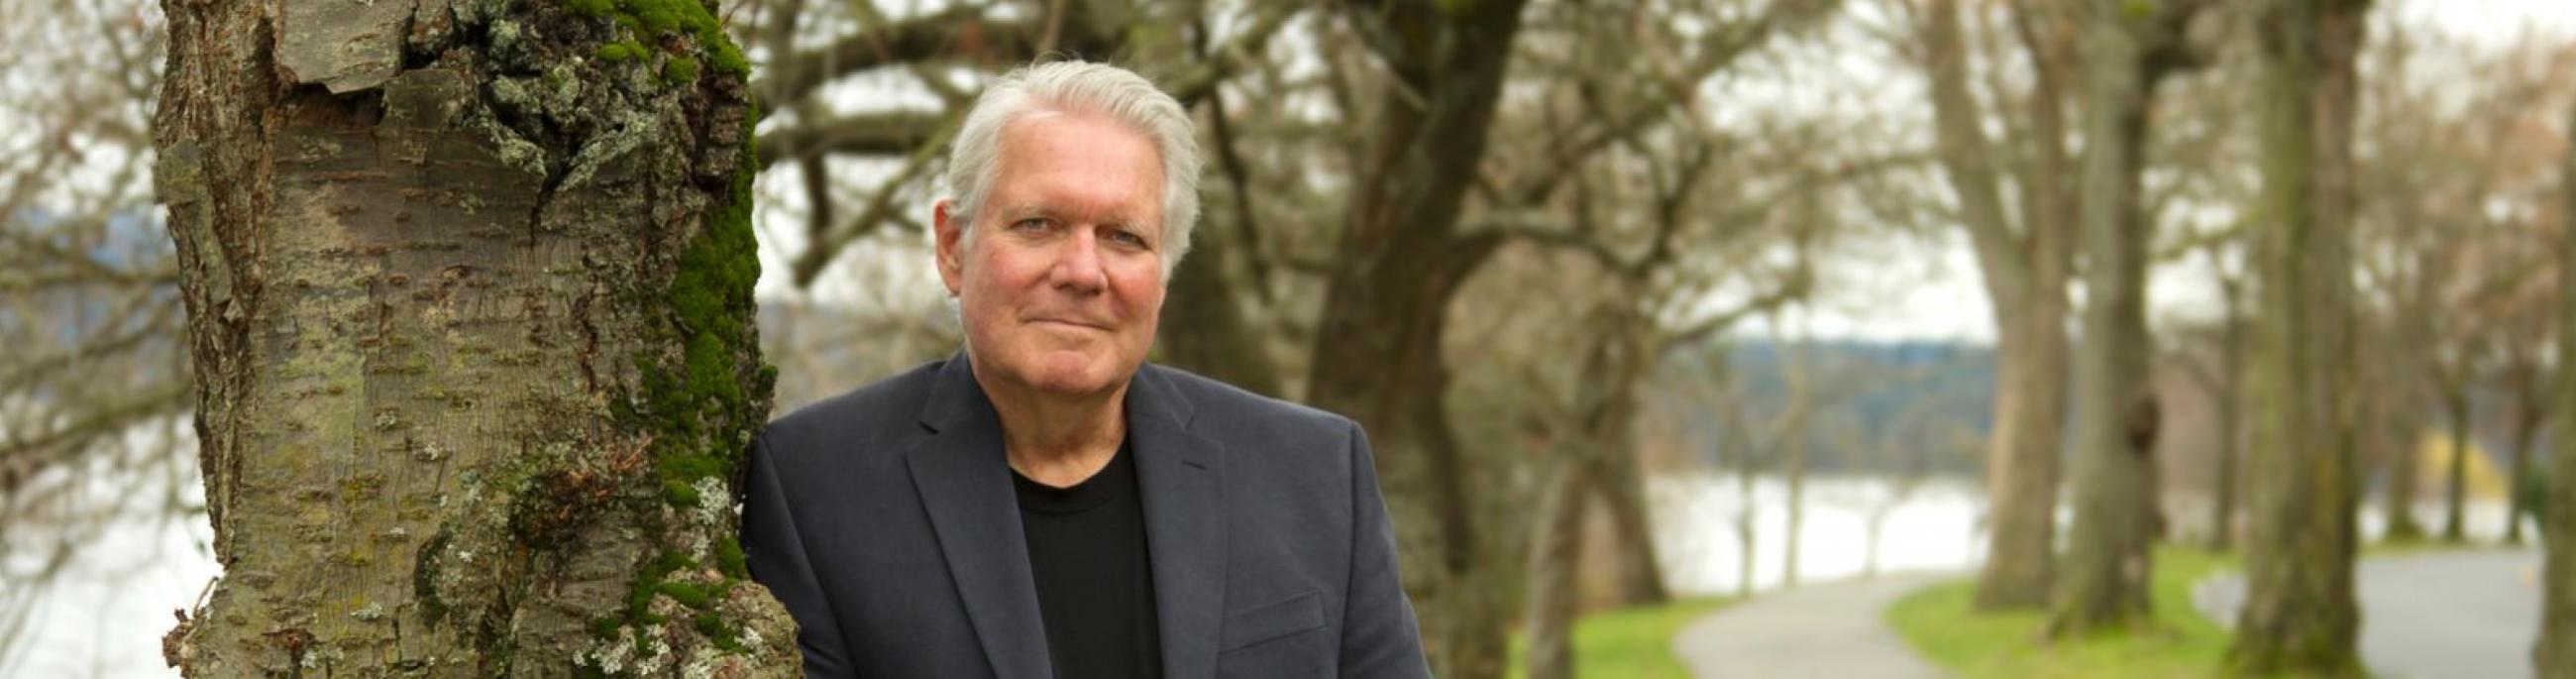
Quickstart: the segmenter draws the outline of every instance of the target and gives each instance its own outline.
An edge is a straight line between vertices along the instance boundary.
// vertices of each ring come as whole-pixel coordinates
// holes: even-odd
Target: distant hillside
[[[1923,464],[1938,473],[1975,474],[1981,467],[1970,446],[1989,432],[1993,388],[1993,352],[1990,346],[1950,342],[1882,342],[1821,340],[1806,346],[1809,380],[1828,401],[1811,416],[1807,434],[1810,473],[1895,473],[1909,466],[1911,450],[1923,451]],[[1787,407],[1791,398],[1787,376],[1798,355],[1797,346],[1738,339],[1668,358],[1664,378],[1671,380],[1709,379],[1711,357],[1722,354],[1739,383],[1752,426],[1765,426]],[[1712,413],[1689,419],[1705,463],[1717,464],[1721,419]],[[1665,408],[1703,408],[1667,391]]]

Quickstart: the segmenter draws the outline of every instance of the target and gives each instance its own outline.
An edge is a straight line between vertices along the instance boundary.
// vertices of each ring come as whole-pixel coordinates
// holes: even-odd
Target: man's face
[[[1052,394],[1094,395],[1116,390],[1142,364],[1155,334],[1164,291],[1161,257],[1165,243],[1161,198],[1162,174],[1158,151],[1146,136],[1101,116],[1036,111],[1006,123],[1000,133],[997,174],[982,206],[973,211],[975,237],[962,239],[962,224],[951,220],[952,207],[943,201],[935,211],[938,265],[944,285],[959,301],[967,344],[981,378]]]

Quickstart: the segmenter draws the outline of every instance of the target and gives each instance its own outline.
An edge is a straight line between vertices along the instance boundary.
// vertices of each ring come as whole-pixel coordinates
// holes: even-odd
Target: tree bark
[[[1201,228],[1190,252],[1176,269],[1155,345],[1162,362],[1268,396],[1283,397],[1283,387],[1276,365],[1267,354],[1263,342],[1244,317],[1235,282],[1223,271],[1225,251],[1234,246],[1220,230]]]
[[[2363,38],[2367,0],[2272,0],[2256,21],[2263,82],[2261,97],[2262,214],[2269,218],[2257,240],[2261,298],[2256,359],[2251,539],[2246,550],[2248,597],[2227,659],[2232,672],[2255,675],[2363,676],[2354,648],[2358,619],[2352,575],[2358,476],[2345,375],[2352,368],[2350,223],[2353,199],[2350,144],[2357,82],[2353,59]]]
[[[2084,340],[2078,351],[2080,393],[2076,444],[2076,515],[2049,628],[2052,635],[2063,636],[2121,629],[2145,620],[2149,613],[2150,544],[2156,525],[2155,465],[2152,456],[2160,416],[2148,376],[2151,348],[2145,318],[2151,230],[2139,200],[2148,125],[2147,110],[2158,82],[2172,68],[2191,1],[2159,3],[2143,13],[2127,0],[2097,0],[2084,6],[2089,95],[2081,216],[2087,296]]]
[[[2211,524],[2208,546],[2213,551],[2233,550],[2242,457],[2241,451],[2244,432],[2240,410],[2243,406],[2243,329],[2246,322],[2239,308],[2240,282],[2231,278],[2222,282],[2225,310],[2220,382],[2217,415],[2219,423],[2218,444],[2213,463],[2215,471]]]
[[[2576,436],[2565,432],[2576,432],[2576,369],[2568,369],[2576,364],[2576,265],[2576,228],[2561,230],[2557,316],[2555,395],[2550,404],[2554,430],[2548,496],[2543,509],[2547,518],[2542,523],[2545,545],[2543,626],[2533,648],[2535,676],[2541,679],[2576,679]],[[2562,224],[2576,224],[2576,144],[2570,144],[2562,171]],[[2576,130],[2576,107],[2571,107],[2568,130]]]
[[[1940,161],[1958,198],[1996,318],[1998,336],[1994,417],[1987,464],[1990,527],[1987,558],[1980,571],[1974,605],[1981,610],[2041,607],[2049,602],[2068,349],[2065,331],[2066,287],[2072,249],[2064,211],[2040,210],[2024,218],[2026,229],[2017,234],[2003,205],[1998,169],[2008,151],[1991,145],[1982,129],[1983,117],[1968,85],[1967,57],[1956,0],[1934,0],[1923,28]],[[2036,96],[2049,105],[2035,107],[2034,116],[2043,137],[2056,133],[2055,92],[2044,87]],[[2041,139],[2037,156],[2048,163],[2062,163],[2062,144]],[[2060,191],[2056,184],[2020,187],[2027,192]]]
[[[2470,454],[2472,423],[2472,405],[2467,377],[2458,374],[2446,385],[2445,402],[2451,425],[2449,453],[2446,462],[2445,504],[2446,510],[2442,537],[2446,542],[2465,542],[2464,514],[2466,467]]]
[[[572,676],[794,676],[799,666],[793,621],[746,573],[735,535],[732,475],[767,412],[774,373],[758,355],[751,286],[759,273],[750,221],[747,66],[710,11],[694,2],[587,3],[524,5],[470,0],[280,1],[271,3],[167,3],[171,57],[155,119],[157,188],[181,262],[208,509],[223,574],[206,603],[165,637],[165,657],[189,676]]]
[[[2510,545],[2522,545],[2524,538],[2521,521],[2529,511],[2527,494],[2523,492],[2531,472],[2531,452],[2545,409],[2536,392],[2538,366],[2526,365],[2513,378],[2517,383],[2512,442],[2511,467],[2509,472],[2507,525],[2504,541]]]
[[[1411,2],[1351,3],[1344,15],[1388,68],[1387,89],[1368,118],[1376,124],[1354,177],[1355,193],[1327,280],[1308,388],[1310,404],[1357,419],[1372,436],[1400,546],[1405,584],[1417,603],[1432,668],[1440,675],[1473,679],[1503,673],[1507,589],[1496,562],[1509,560],[1483,548],[1468,466],[1444,403],[1449,378],[1442,350],[1449,304],[1467,277],[1501,245],[1499,238],[1460,235],[1458,225],[1464,194],[1479,167],[1524,1],[1490,0],[1458,6]]]
[[[1539,523],[1532,540],[1523,635],[1526,647],[1524,661],[1528,679],[1565,679],[1574,676],[1572,631],[1580,580],[1578,576],[1585,504],[1590,497],[1585,491],[1587,467],[1560,444],[1558,458],[1547,465],[1555,470],[1545,483],[1538,509]],[[1584,446],[1583,442],[1571,442],[1573,446]]]

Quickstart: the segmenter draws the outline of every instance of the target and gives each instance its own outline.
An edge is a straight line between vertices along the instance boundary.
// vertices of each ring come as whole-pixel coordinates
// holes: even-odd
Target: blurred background
[[[759,135],[762,335],[781,413],[956,351],[959,334],[933,270],[926,230],[948,139],[985,78],[1044,54],[1114,61],[1156,78],[1195,114],[1206,164],[1196,248],[1173,280],[1156,359],[1370,422],[1416,599],[1438,640],[1500,629],[1515,667],[1535,648],[1572,646],[1584,671],[1616,676],[1672,671],[1672,635],[1697,616],[1767,592],[1902,571],[1971,576],[1989,561],[2004,505],[1995,499],[2019,450],[2069,470],[2087,263],[2075,255],[2087,92],[2077,19],[2058,3],[1902,0],[1536,0],[1486,3],[1049,0],[723,0],[728,27],[757,63],[754,90],[771,112]],[[0,0],[0,318],[0,677],[164,676],[159,637],[214,577],[194,448],[178,273],[152,192],[150,119],[164,58],[160,7],[132,0]],[[2576,6],[2561,0],[2383,0],[2368,10],[2353,136],[2352,308],[2362,536],[2497,545],[2529,542],[2548,445],[2569,112],[2576,103]],[[2194,58],[2153,90],[2138,201],[2146,227],[2147,385],[2162,412],[2145,487],[2160,541],[2223,556],[2244,531],[2251,330],[2263,315],[2251,269],[2261,187],[2256,99],[2265,91],[2245,14],[2220,4],[2179,33]],[[2062,539],[2075,510],[2071,470],[2024,491]]]

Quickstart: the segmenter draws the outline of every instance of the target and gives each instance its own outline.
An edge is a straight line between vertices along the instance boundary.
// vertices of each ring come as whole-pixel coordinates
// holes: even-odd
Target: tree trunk
[[[1786,486],[1786,520],[1784,528],[1784,549],[1782,557],[1782,589],[1797,588],[1803,514],[1803,495],[1807,452],[1809,448],[1804,431],[1787,432],[1789,438],[1785,440],[1784,479]]]
[[[291,0],[273,3],[169,3],[170,64],[156,116],[157,187],[182,264],[208,510],[224,574],[205,605],[166,637],[165,655],[188,676],[565,676],[581,671],[620,676],[793,676],[799,667],[792,620],[746,573],[735,535],[732,475],[767,412],[773,374],[757,353],[745,63],[705,6],[682,1],[640,18],[602,2],[565,5],[398,0],[361,4]]]
[[[2452,427],[2446,475],[2446,515],[2442,537],[2446,542],[2465,542],[2464,516],[2466,467],[2470,454],[2472,417],[2469,387],[2464,374],[2446,386],[2445,402]]]
[[[1225,251],[1236,246],[1222,229],[1200,228],[1189,253],[1175,270],[1155,345],[1161,362],[1225,382],[1266,396],[1283,396],[1280,374],[1261,341],[1244,318],[1235,283],[1224,271]]]
[[[2542,628],[2533,648],[2535,676],[2541,679],[2576,679],[2576,434],[2576,400],[2576,360],[2576,265],[2576,228],[2561,229],[2556,347],[2557,369],[2553,384],[2555,395],[2551,402],[2554,430],[2548,496],[2543,508],[2547,518],[2542,522],[2546,555],[2542,585],[2545,591]],[[2570,144],[2562,171],[2563,224],[2576,225],[2576,144]],[[2576,107],[2571,107],[2568,130],[2576,130]]]
[[[1510,560],[1483,549],[1470,471],[1443,403],[1449,378],[1442,351],[1448,306],[1465,279],[1501,245],[1498,237],[1461,236],[1457,225],[1464,195],[1479,166],[1520,18],[1522,0],[1494,0],[1457,8],[1416,2],[1352,3],[1345,15],[1388,68],[1390,82],[1367,119],[1376,123],[1353,182],[1355,193],[1327,280],[1309,384],[1312,405],[1357,419],[1372,436],[1398,538],[1406,587],[1417,603],[1432,667],[1439,675],[1471,679],[1498,676],[1503,672],[1507,589],[1498,562]]]
[[[2078,355],[2080,388],[2076,448],[2076,516],[2049,629],[2052,635],[2064,636],[2119,629],[2145,620],[2149,613],[2149,551],[2157,511],[2152,453],[2160,416],[2148,377],[2150,345],[2145,319],[2150,228],[2139,200],[2149,101],[2166,68],[2161,53],[2181,38],[2158,29],[2181,11],[2164,4],[2141,13],[2122,0],[2099,0],[2085,6],[2085,63],[2089,69],[2088,146],[2083,169],[2082,230],[2086,261],[2085,333]]]
[[[1617,445],[1605,447],[1604,456],[1596,461],[1596,469],[1586,476],[1594,493],[1611,517],[1618,556],[1619,603],[1623,606],[1651,605],[1670,601],[1671,595],[1662,575],[1643,475],[1639,467],[1633,444],[1633,417],[1627,417],[1619,427]]]
[[[2246,550],[2248,600],[2241,612],[2228,662],[2234,672],[2257,675],[2362,676],[2354,648],[2358,617],[2352,574],[2358,477],[2345,376],[2352,366],[2350,223],[2353,201],[2350,144],[2357,80],[2353,60],[2364,35],[2365,0],[2273,0],[2258,19],[2258,51],[2264,76],[2261,94],[2262,213],[2269,219],[2257,239],[2261,298],[2256,359],[2251,539]]]
[[[1544,484],[1537,515],[1540,521],[1532,538],[1524,632],[1527,679],[1565,679],[1574,676],[1571,632],[1580,582],[1578,574],[1583,538],[1582,526],[1588,494],[1584,492],[1586,467],[1559,446],[1559,457],[1549,465],[1557,471]],[[1584,446],[1588,442],[1574,442],[1574,446]]]
[[[2536,400],[2538,396],[2528,384],[2538,378],[2530,373],[2537,366],[2525,366],[2523,372],[2514,378],[2525,385],[2516,389],[2517,399],[2513,429],[2507,524],[2504,540],[2508,545],[2523,545],[2522,519],[2529,511],[2526,494],[2522,492],[2529,480],[2528,475],[2531,471],[2531,451],[2544,410]]]
[[[2240,469],[2243,428],[2240,409],[2244,404],[2242,393],[2243,316],[2238,307],[2239,284],[2232,279],[2224,282],[2225,328],[2222,351],[2219,403],[2216,409],[2219,424],[2218,443],[2213,464],[2215,468],[2214,497],[2208,546],[2213,551],[2233,550]]]
[[[1969,87],[1969,63],[1956,0],[1934,0],[1923,28],[1940,159],[1957,195],[1996,318],[1998,339],[1993,426],[1987,463],[1990,526],[1988,554],[1980,572],[1975,599],[1978,610],[2040,607],[2049,602],[2068,346],[2064,328],[2070,247],[2063,210],[2038,210],[2025,217],[2026,233],[2015,234],[2004,206],[1998,172],[2007,151],[1993,147],[1982,130],[1982,116]],[[2044,136],[2053,133],[2054,101],[2034,113]],[[2038,154],[2044,162],[2057,162],[2058,146],[2043,139]],[[2056,191],[2053,185],[2020,187],[2025,191]]]

